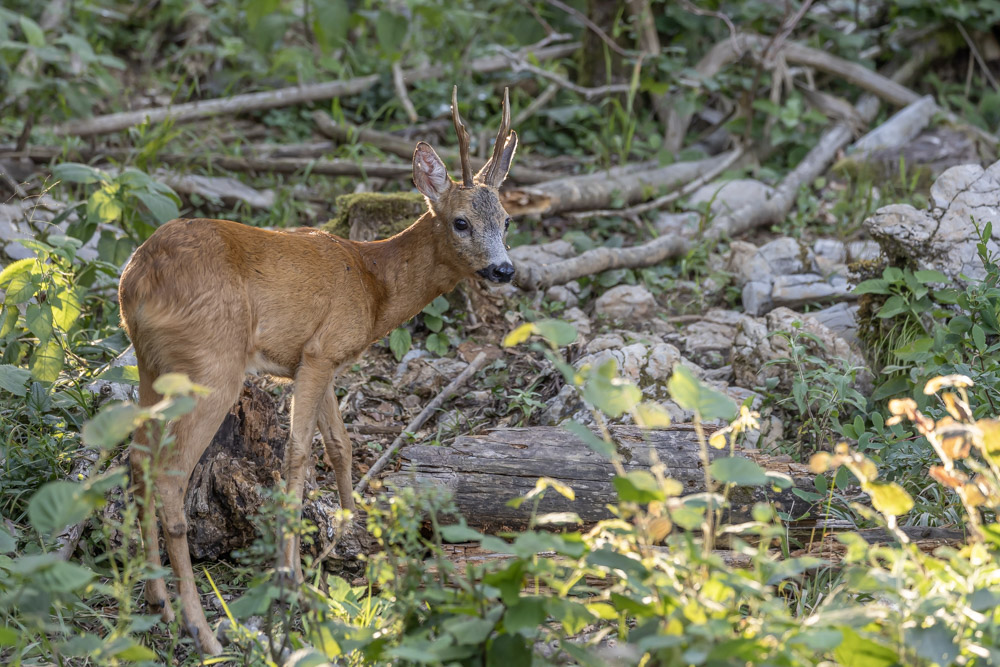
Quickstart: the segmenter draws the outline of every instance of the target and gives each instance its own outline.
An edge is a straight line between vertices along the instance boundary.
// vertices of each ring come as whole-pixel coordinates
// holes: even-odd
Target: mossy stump
[[[335,216],[323,226],[324,230],[339,236],[357,241],[368,241],[387,238],[405,229],[427,210],[422,194],[409,193],[357,193],[338,196],[335,201],[337,212]]]

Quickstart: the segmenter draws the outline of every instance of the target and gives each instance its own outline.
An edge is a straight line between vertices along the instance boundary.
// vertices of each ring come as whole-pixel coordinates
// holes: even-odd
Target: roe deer
[[[184,498],[191,473],[240,392],[245,374],[253,371],[294,380],[290,436],[282,471],[289,489],[300,504],[313,435],[318,427],[333,466],[342,508],[353,510],[350,442],[340,414],[332,383],[339,371],[356,360],[368,346],[416,314],[434,298],[453,289],[461,279],[478,276],[493,282],[511,282],[515,270],[506,252],[505,235],[510,219],[500,202],[498,189],[506,177],[518,142],[510,127],[509,97],[505,89],[501,125],[490,161],[474,177],[469,159],[469,136],[457,110],[457,86],[452,95],[453,119],[460,145],[462,183],[452,181],[442,160],[428,143],[417,143],[413,157],[413,182],[426,199],[429,210],[404,231],[384,241],[352,242],[315,229],[268,231],[222,220],[180,219],[163,224],[135,253],[122,274],[119,292],[123,326],[133,342],[138,362],[140,405],[149,406],[160,399],[152,385],[161,373],[180,372],[213,391],[197,399],[196,408],[173,423],[174,447],[157,452],[158,466],[151,476],[169,559],[177,580],[183,618],[204,652],[217,655],[222,648],[207,623],[196,588],[188,548]],[[142,430],[135,435],[131,462],[137,494],[142,494],[142,462],[158,444]],[[168,620],[174,617],[163,578],[146,582],[146,600]],[[157,520],[142,519],[142,537],[149,563],[160,567]],[[297,540],[288,540],[279,563],[302,577]]]

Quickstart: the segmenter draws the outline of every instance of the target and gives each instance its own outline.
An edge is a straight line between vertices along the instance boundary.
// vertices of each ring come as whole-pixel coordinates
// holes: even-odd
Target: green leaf
[[[595,620],[595,615],[583,604],[569,600],[552,597],[547,599],[546,607],[550,615],[562,623],[563,628],[568,635],[574,635],[578,633]]]
[[[65,163],[54,166],[52,170],[53,177],[58,180],[71,183],[90,184],[100,182],[104,175],[98,170],[94,168],[83,164],[75,163]]]
[[[870,294],[877,294],[886,295],[891,294],[888,281],[881,279],[870,279],[862,282],[854,288],[853,293],[857,295]]]
[[[724,394],[708,387],[696,379],[691,370],[682,365],[677,364],[673,374],[668,382],[668,389],[671,396],[682,408],[695,412],[702,419],[721,419],[727,421],[731,421],[737,416],[737,407],[734,401]]]
[[[15,330],[19,315],[19,311],[17,306],[4,306],[2,318],[0,318],[0,338],[3,338]]]
[[[122,204],[117,195],[120,189],[120,185],[116,184],[105,184],[101,189],[92,193],[87,203],[87,211],[88,215],[93,216],[105,223],[111,223],[116,221],[120,218],[124,211]]]
[[[66,287],[51,296],[50,300],[54,325],[66,333],[78,320],[82,312],[81,289]]]
[[[159,225],[179,217],[180,212],[176,203],[172,198],[160,193],[147,190],[139,190],[132,193],[146,207],[152,217]]]
[[[146,419],[148,411],[132,403],[122,403],[104,407],[95,417],[84,425],[81,432],[83,443],[90,447],[106,449],[116,446],[127,438]]]
[[[467,526],[464,522],[460,524],[442,526],[440,530],[442,539],[447,542],[454,543],[480,541],[483,537],[482,533]]]
[[[882,319],[887,319],[898,315],[908,311],[909,306],[904,298],[898,295],[894,295],[887,299],[878,312],[876,316]]]
[[[27,42],[31,46],[35,48],[40,48],[45,46],[45,39],[44,32],[38,23],[22,13],[19,18],[21,28]]]
[[[448,352],[450,348],[450,344],[447,337],[442,334],[435,333],[428,336],[426,343],[427,350],[435,353],[441,356],[445,356]]]
[[[280,596],[280,589],[268,582],[249,587],[245,594],[229,604],[229,609],[235,618],[245,618],[266,613],[272,602]]]
[[[32,376],[39,382],[48,383],[57,380],[64,364],[64,352],[57,338],[51,338],[36,347],[29,364]]]
[[[137,366],[121,365],[123,366],[112,366],[99,375],[97,379],[109,382],[137,385],[139,381]]]
[[[0,273],[0,289],[6,289],[9,282],[17,275],[29,273],[37,261],[35,258],[27,258],[15,261],[6,266]]]
[[[389,337],[389,346],[398,363],[403,357],[411,348],[412,342],[411,334],[406,328],[398,327],[392,331]]]
[[[61,561],[55,561],[48,567],[40,569],[32,578],[32,583],[42,590],[55,593],[66,593],[84,588],[97,576],[88,568],[72,563]]]
[[[118,659],[132,662],[151,661],[157,659],[157,654],[149,648],[137,643],[133,642],[129,645],[113,654]]]
[[[925,284],[932,283],[939,283],[948,284],[952,281],[948,277],[939,271],[933,270],[917,270],[913,274],[917,281]]]
[[[928,353],[933,347],[934,339],[930,337],[923,337],[915,340],[894,350],[893,354],[905,361],[913,361]]]
[[[641,504],[664,500],[666,495],[657,482],[656,478],[647,470],[636,470],[628,472],[625,476],[617,476],[612,480],[621,502],[633,502]]]
[[[910,387],[910,383],[907,377],[903,376],[896,376],[877,387],[872,394],[872,401],[880,401],[892,396],[909,391]]]
[[[617,376],[617,362],[613,359],[609,359],[596,370],[592,369],[586,381],[583,391],[583,398],[592,405],[613,418],[618,418],[623,414],[632,410],[642,400],[642,391],[633,384]]]
[[[440,332],[443,326],[443,322],[442,318],[436,315],[425,313],[423,316],[424,325],[431,331],[435,333]]]
[[[181,373],[167,373],[159,376],[153,385],[153,389],[160,394],[164,396],[170,397],[190,394],[196,392],[197,386],[185,375]]]
[[[555,319],[546,319],[534,322],[534,329],[536,333],[544,338],[555,347],[560,347],[568,345],[574,342],[577,337],[577,332],[574,326],[570,323]]]
[[[40,304],[29,304],[26,309],[25,314],[25,322],[29,330],[38,338],[40,343],[45,343],[51,337],[53,325],[53,311],[51,305],[47,302]]]
[[[883,645],[862,637],[849,627],[843,626],[839,628],[843,636],[842,642],[833,652],[836,662],[844,667],[892,667],[898,664],[903,664],[895,651]]]
[[[987,347],[985,333],[983,329],[980,325],[976,324],[972,328],[971,332],[976,349],[980,352],[985,352]]]
[[[959,649],[956,644],[953,632],[938,618],[933,626],[927,627],[918,626],[909,628],[905,630],[906,645],[914,650],[917,655],[931,663],[939,665],[953,665],[959,654]]]
[[[94,508],[82,500],[84,488],[81,484],[61,480],[44,484],[29,500],[28,515],[30,523],[41,535],[56,535],[68,526],[78,523],[87,517]]]
[[[872,503],[876,510],[884,514],[893,515],[901,515],[907,513],[914,505],[912,498],[900,485],[894,482],[869,482],[863,489],[872,497]]]
[[[37,276],[32,271],[26,271],[15,274],[11,278],[7,286],[5,300],[5,304],[21,304],[31,299],[35,294],[38,288],[39,280]]]
[[[17,541],[14,536],[9,533],[3,526],[0,526],[0,554],[6,554],[14,552],[17,545]]]
[[[529,665],[532,661],[532,652],[527,640],[523,637],[510,634],[503,634],[493,638],[488,647],[486,657],[486,667],[513,667],[517,665]]]
[[[326,0],[314,4],[315,16],[313,23],[313,30],[320,48],[327,54],[339,47],[344,43],[347,37],[351,12],[346,0]]]
[[[386,54],[394,54],[400,51],[405,39],[409,23],[405,16],[395,12],[385,11],[380,11],[375,22],[375,34],[380,49]]]
[[[4,626],[0,626],[0,646],[14,646],[17,644],[20,634],[12,629]]]
[[[423,313],[433,315],[439,317],[449,309],[449,304],[447,300],[444,296],[438,296],[422,310]]]
[[[749,459],[740,457],[718,458],[711,462],[709,469],[710,474],[718,481],[735,484],[741,486],[762,486],[769,483],[769,479],[764,469],[755,462]]]
[[[0,390],[4,390],[18,396],[24,396],[26,393],[26,385],[31,376],[31,371],[10,365],[0,365]]]

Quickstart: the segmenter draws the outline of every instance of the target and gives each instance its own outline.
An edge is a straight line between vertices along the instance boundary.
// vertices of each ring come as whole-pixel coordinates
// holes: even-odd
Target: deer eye
[[[505,220],[504,227],[504,228],[506,232],[509,228],[509,224],[510,225],[511,220],[509,217]]]
[[[469,225],[468,221],[462,218],[456,218],[453,223],[455,229],[459,231],[464,231],[468,229]]]

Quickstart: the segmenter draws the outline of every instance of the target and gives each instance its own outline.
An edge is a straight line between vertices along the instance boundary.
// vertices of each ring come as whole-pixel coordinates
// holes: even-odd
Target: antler
[[[505,174],[501,173],[502,165],[502,161],[501,157],[510,133],[511,120],[510,115],[509,90],[505,86],[502,108],[502,118],[501,123],[494,146],[492,156],[488,164],[488,169],[483,180],[488,184],[494,187],[498,187]]]
[[[460,116],[458,107],[457,96],[457,85],[453,87],[452,106],[452,112],[455,129],[458,137],[460,157],[462,166],[463,182],[463,186],[467,188],[473,187],[473,173],[469,155],[470,147],[470,136]]]

